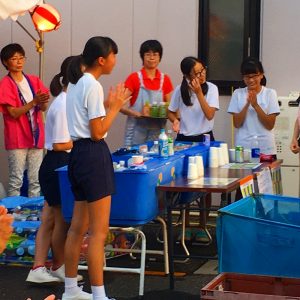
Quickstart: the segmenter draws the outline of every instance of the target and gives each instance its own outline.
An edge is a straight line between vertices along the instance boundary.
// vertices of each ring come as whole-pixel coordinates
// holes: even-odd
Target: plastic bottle
[[[160,131],[159,140],[159,153],[160,157],[167,158],[168,158],[168,137],[165,132],[165,129],[161,129]]]
[[[259,163],[260,161],[260,151],[258,137],[256,136],[254,136],[251,143],[251,162],[255,163]]]
[[[168,130],[168,155],[170,156],[174,155],[174,143],[172,135],[172,131],[170,130]]]
[[[158,155],[159,153],[159,142],[158,141],[154,141],[154,143],[150,150],[151,150],[152,153]]]
[[[149,101],[146,101],[143,107],[143,111],[142,112],[144,116],[150,116],[150,105]]]
[[[153,117],[158,117],[159,113],[159,106],[158,108],[157,102],[153,102],[153,103],[150,109],[150,116]]]
[[[159,107],[159,117],[164,118],[168,117],[167,116],[167,109],[165,103],[166,102],[160,102]]]

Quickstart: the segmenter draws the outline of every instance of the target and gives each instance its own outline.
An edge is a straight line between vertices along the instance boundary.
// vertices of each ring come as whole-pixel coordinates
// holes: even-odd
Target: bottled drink
[[[258,137],[256,136],[254,136],[252,140],[251,153],[251,162],[256,163],[260,162],[260,151]]]
[[[165,129],[161,129],[160,131],[159,140],[159,155],[164,158],[168,158],[168,138],[165,132]]]
[[[160,102],[159,107],[159,117],[163,118],[167,117],[167,110],[166,106],[164,102]]]
[[[157,155],[159,154],[159,145],[158,141],[154,141],[154,143],[152,147],[151,148],[151,152]]]
[[[244,161],[243,150],[244,150],[242,146],[236,146],[235,151],[235,161],[238,163],[243,163]]]
[[[170,156],[174,155],[174,143],[172,135],[172,131],[170,130],[168,130],[168,155]]]
[[[142,112],[144,116],[150,116],[150,105],[149,101],[146,101],[143,107],[143,111]]]
[[[153,117],[158,117],[159,115],[159,108],[157,104],[157,102],[153,102],[153,103],[150,109],[150,116]]]

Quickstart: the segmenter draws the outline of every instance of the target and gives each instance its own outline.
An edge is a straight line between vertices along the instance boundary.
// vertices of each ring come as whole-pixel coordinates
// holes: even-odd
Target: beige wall
[[[112,85],[124,80],[129,73],[140,68],[141,62],[138,53],[140,43],[147,39],[157,39],[161,41],[164,47],[164,53],[160,68],[170,75],[175,86],[181,82],[179,64],[182,58],[187,55],[197,55],[198,9],[198,0],[190,0],[72,0],[52,0],[48,2],[52,4],[60,11],[62,18],[62,25],[58,31],[45,34],[45,50],[44,81],[48,86],[51,79],[58,70],[61,62],[68,55],[80,53],[87,39],[94,35],[106,35],[112,37],[119,45],[118,63],[112,75],[100,79],[106,91]],[[300,37],[297,33],[300,4],[300,0],[262,0],[263,15],[262,20],[262,42],[261,53],[270,87],[276,88],[279,95],[287,95],[290,90],[299,90],[299,76],[300,62],[298,58],[300,45]],[[0,48],[11,42],[20,42],[26,50],[27,61],[26,72],[38,74],[38,57],[34,47],[34,43],[18,25],[10,20],[0,22]],[[220,111],[216,114],[215,131],[217,139],[231,143],[231,120],[226,111],[229,101],[229,97],[220,97]],[[108,142],[112,150],[122,145],[124,124],[124,117],[120,115],[109,133]],[[7,160],[3,142],[3,135],[0,133],[0,182],[7,184]],[[34,35],[33,25],[28,15],[18,18]],[[1,117],[0,120],[0,132],[4,131]],[[0,76],[6,73],[0,67]]]
[[[112,75],[100,78],[105,90],[111,86],[125,79],[128,74],[141,67],[141,61],[138,53],[141,42],[147,39],[158,39],[163,43],[164,51],[161,67],[163,71],[171,75],[174,85],[180,82],[179,62],[185,55],[197,55],[197,21],[198,1],[194,0],[150,0],[84,0],[77,0],[69,1],[53,0],[48,2],[55,6],[62,16],[62,25],[58,31],[45,34],[44,69],[44,81],[48,86],[54,74],[58,72],[61,62],[66,56],[73,54],[79,54],[88,38],[95,35],[107,35],[114,39],[119,47],[118,61]],[[25,47],[27,59],[25,72],[38,74],[38,56],[35,50],[33,40],[15,23],[9,20],[1,21],[0,30],[0,48],[11,42],[18,42]],[[107,140],[111,149],[116,149],[122,145],[125,118],[121,114],[110,131]],[[0,133],[0,182],[7,186],[7,159],[3,143],[3,135]],[[35,35],[29,15],[18,18],[21,23]],[[0,67],[0,76],[4,75],[5,71]],[[4,131],[1,117],[0,130]]]

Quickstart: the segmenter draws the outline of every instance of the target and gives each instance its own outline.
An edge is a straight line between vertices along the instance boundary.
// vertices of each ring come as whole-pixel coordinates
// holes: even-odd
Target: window
[[[204,61],[208,65],[207,75],[207,79],[217,85],[221,94],[231,95],[233,89],[244,85],[240,73],[240,65],[243,59],[248,56],[253,56],[259,58],[260,22],[261,0],[199,0],[199,27],[198,50],[198,57]]]

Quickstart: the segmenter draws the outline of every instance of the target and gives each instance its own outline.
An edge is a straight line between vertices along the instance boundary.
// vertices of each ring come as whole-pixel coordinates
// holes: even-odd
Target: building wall
[[[179,64],[183,57],[189,55],[197,55],[198,15],[198,1],[194,0],[100,0],[77,0],[69,1],[51,0],[50,3],[61,13],[62,23],[61,27],[55,32],[45,33],[44,63],[43,72],[45,85],[49,85],[52,77],[58,72],[61,62],[66,56],[80,54],[87,39],[95,35],[107,35],[114,39],[119,47],[116,67],[111,75],[100,78],[106,92],[112,86],[125,79],[127,75],[141,67],[141,60],[138,53],[140,44],[147,39],[158,39],[163,45],[164,51],[160,69],[171,76],[174,86],[179,84],[182,77],[180,73]],[[291,90],[299,89],[297,73],[300,63],[297,57],[300,45],[300,36],[296,34],[297,26],[297,12],[300,8],[300,2],[296,0],[262,0],[263,13],[262,18],[262,60],[266,70],[269,86],[275,88],[280,95],[286,95]],[[39,56],[35,50],[34,42],[16,23],[9,20],[1,21],[0,30],[0,48],[11,42],[17,42],[23,45],[26,51],[27,61],[25,71],[29,73],[39,74]],[[231,118],[226,112],[230,97],[220,97],[220,111],[216,114],[215,129],[216,138],[227,142],[231,144],[232,131],[231,126]],[[107,140],[112,151],[122,145],[125,118],[120,114],[110,131]],[[3,139],[3,134],[0,134],[0,182],[7,186],[7,159]],[[25,15],[18,19],[30,32],[35,33],[29,16]],[[0,132],[3,132],[3,121],[0,117]],[[0,67],[0,75],[4,76],[5,70]]]

